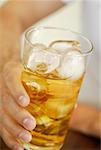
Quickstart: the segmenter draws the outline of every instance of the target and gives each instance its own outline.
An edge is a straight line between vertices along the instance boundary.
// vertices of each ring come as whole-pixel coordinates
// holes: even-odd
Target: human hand
[[[1,75],[0,76],[0,89],[1,93],[0,100],[0,134],[4,141],[8,146],[10,148],[14,150],[22,150],[21,147],[17,141],[17,139],[23,140],[23,141],[27,142],[31,141],[31,135],[29,131],[34,129],[36,124],[35,120],[31,114],[24,109],[24,107],[28,105],[30,101],[30,100],[22,85],[20,80],[21,76],[21,72],[22,68],[21,64],[17,62],[8,62],[5,66]]]
[[[77,106],[77,107],[74,111],[72,115],[72,117],[70,121],[70,129],[78,131],[87,135],[88,135],[100,138],[101,136],[101,110],[87,104],[79,103]]]

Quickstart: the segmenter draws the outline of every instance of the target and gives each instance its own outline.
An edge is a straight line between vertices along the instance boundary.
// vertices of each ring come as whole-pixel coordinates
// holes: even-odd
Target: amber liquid
[[[26,69],[22,72],[22,76],[21,78],[23,85],[25,88],[30,98],[30,103],[28,107],[26,108],[36,119],[37,126],[36,127],[31,133],[33,137],[31,142],[26,144],[29,148],[30,146],[30,150],[58,150],[62,147],[64,140],[65,137],[67,133],[68,128],[68,124],[75,105],[80,88],[83,77],[76,81],[73,81],[69,79],[52,78],[51,74],[50,77],[43,77],[27,69]]]

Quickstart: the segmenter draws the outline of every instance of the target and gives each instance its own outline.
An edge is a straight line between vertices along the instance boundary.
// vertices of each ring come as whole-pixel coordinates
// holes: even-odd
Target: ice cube
[[[59,65],[60,63],[60,59],[59,55],[57,55],[54,53],[52,53],[44,50],[42,51],[36,51],[31,54],[29,58],[27,67],[34,71],[38,71],[38,73],[42,73],[46,74],[51,72],[56,69]]]
[[[36,82],[30,81],[32,82],[27,82],[26,85],[29,86],[33,87],[35,89],[39,92],[41,89],[40,85]]]
[[[79,51],[73,50],[74,51],[69,51],[65,56],[61,64],[61,65],[57,70],[60,76],[64,78],[69,78],[73,80],[76,80],[80,78],[83,74],[85,70],[85,59]]]
[[[74,104],[73,103],[67,104],[69,103],[65,103],[65,99],[53,98],[52,100],[51,98],[47,100],[44,105],[44,110],[46,113],[50,118],[57,119],[65,117],[66,115],[70,113],[74,106]]]
[[[64,54],[68,52],[72,47],[73,50],[73,46],[76,45],[77,46],[79,44],[78,41],[68,41],[62,40],[64,41],[60,40],[59,41],[55,41],[53,42],[48,46],[53,49],[54,49],[54,51],[52,50],[54,52],[56,52],[60,54]]]
[[[51,125],[51,124],[53,120],[51,119],[46,115],[42,115],[37,117],[36,118],[37,125],[43,125],[47,126]]]
[[[56,49],[50,48],[48,48],[47,51],[52,53],[59,54]]]
[[[33,44],[33,46],[32,53],[36,51],[41,51],[46,49],[47,47],[43,44],[39,43],[35,43],[37,44]]]

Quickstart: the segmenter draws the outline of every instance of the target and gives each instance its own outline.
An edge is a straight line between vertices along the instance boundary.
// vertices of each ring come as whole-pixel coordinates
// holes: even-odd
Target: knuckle
[[[4,123],[5,115],[4,111],[2,110],[0,110],[0,124],[3,124]]]
[[[1,119],[4,115],[4,112],[1,108],[0,110],[0,117]]]
[[[2,95],[2,101],[4,108],[7,104],[8,101],[9,103],[7,95],[3,92]]]
[[[10,67],[9,64],[6,64],[3,69],[3,73],[2,71],[3,75],[3,78],[9,80],[11,79]]]
[[[0,136],[2,133],[3,127],[0,123]]]
[[[2,100],[1,100],[3,108],[8,108],[6,107],[10,104],[8,103],[11,103],[10,97],[8,93],[8,90],[4,88],[6,87],[3,87],[2,96]]]
[[[16,62],[8,62],[4,67],[2,73],[3,73],[3,77],[6,81],[6,82],[10,81],[9,82],[14,80],[18,78],[19,77],[21,76],[19,76],[21,72],[21,66]],[[16,75],[16,76],[15,77],[15,75]]]
[[[4,131],[4,127],[2,125],[1,130],[1,136],[4,140],[4,133],[5,135]]]
[[[18,111],[17,115],[16,115],[18,119],[22,120],[22,118],[24,118],[27,114],[27,113],[23,108],[19,111]]]
[[[10,74],[14,69],[15,68],[16,70],[17,64],[16,62],[9,61],[11,62],[6,63],[3,69],[3,76],[11,77],[9,76],[12,74]]]

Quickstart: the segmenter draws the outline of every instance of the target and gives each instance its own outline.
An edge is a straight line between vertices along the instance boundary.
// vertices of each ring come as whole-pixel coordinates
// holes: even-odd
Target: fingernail
[[[27,97],[22,95],[22,96],[19,97],[18,101],[21,106],[27,106],[29,103],[29,101]]]
[[[33,119],[29,118],[25,118],[23,121],[23,124],[25,128],[29,130],[33,130],[35,128],[36,124],[36,122],[34,118]]]
[[[24,149],[20,146],[16,146],[16,144],[13,148],[13,150],[22,150]]]
[[[20,139],[26,142],[30,142],[32,138],[31,134],[27,132],[24,131],[20,133],[19,136]]]

